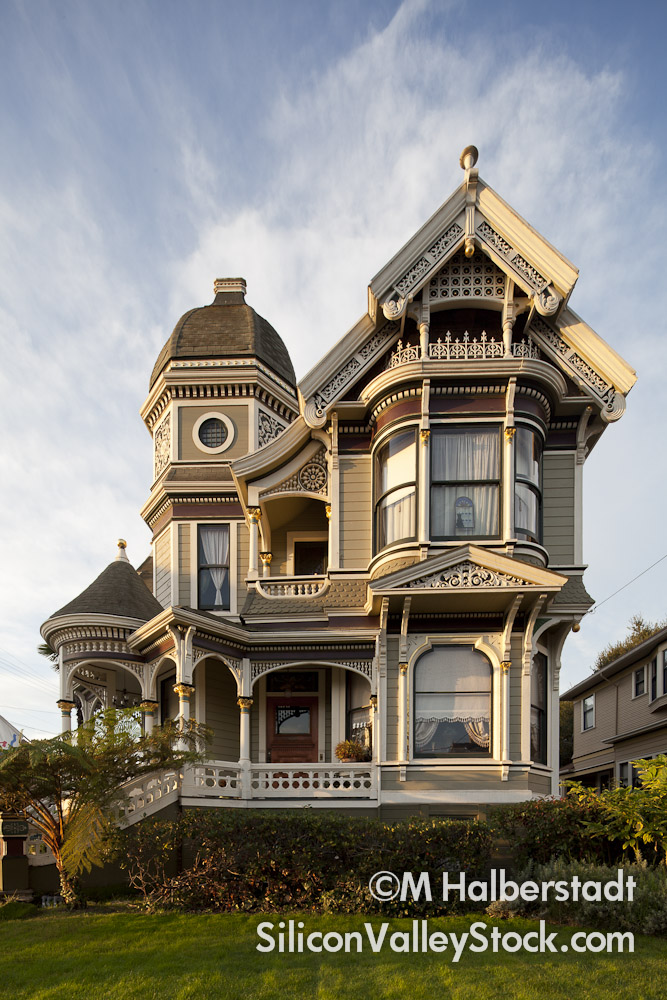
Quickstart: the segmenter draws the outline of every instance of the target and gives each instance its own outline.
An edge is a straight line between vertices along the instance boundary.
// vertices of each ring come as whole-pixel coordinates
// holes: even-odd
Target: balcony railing
[[[461,338],[456,338],[448,331],[443,339],[439,338],[428,345],[428,360],[443,361],[468,361],[499,360],[506,356],[503,341],[489,338],[484,330],[478,339],[472,336],[466,331]],[[387,365],[388,369],[412,362],[422,360],[421,347],[417,344],[403,343],[400,339]],[[515,358],[540,359],[540,351],[530,337],[511,344],[511,356]]]
[[[271,766],[251,764],[251,798],[314,798],[373,799],[377,798],[376,766],[371,764],[276,764]]]
[[[323,594],[327,588],[329,582],[327,578],[322,576],[305,576],[301,577],[269,578],[263,578],[256,581],[257,591],[266,598],[314,597]]]

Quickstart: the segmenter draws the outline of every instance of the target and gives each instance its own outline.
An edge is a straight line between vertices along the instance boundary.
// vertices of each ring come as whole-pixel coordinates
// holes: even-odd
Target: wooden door
[[[267,763],[309,763],[318,761],[318,696],[286,695],[267,695],[266,701],[267,723]]]

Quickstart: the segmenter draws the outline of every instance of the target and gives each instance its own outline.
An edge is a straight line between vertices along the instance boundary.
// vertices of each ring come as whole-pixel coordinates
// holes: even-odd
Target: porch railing
[[[352,799],[356,798],[373,799],[377,797],[376,767],[372,764],[280,764],[272,765],[252,764],[250,768],[251,798],[335,798]]]

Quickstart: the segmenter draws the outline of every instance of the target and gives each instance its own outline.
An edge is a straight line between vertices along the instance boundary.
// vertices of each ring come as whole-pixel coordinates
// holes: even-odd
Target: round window
[[[223,421],[215,417],[211,417],[203,421],[200,426],[198,432],[199,439],[204,446],[211,449],[217,449],[222,447],[228,436],[228,430]]]

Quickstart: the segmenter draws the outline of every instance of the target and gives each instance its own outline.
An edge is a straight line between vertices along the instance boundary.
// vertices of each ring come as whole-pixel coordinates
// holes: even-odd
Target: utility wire
[[[618,589],[602,601],[595,604],[584,614],[591,614],[596,611],[604,604],[644,575],[661,562],[667,559],[667,553],[652,564],[640,573]]]

